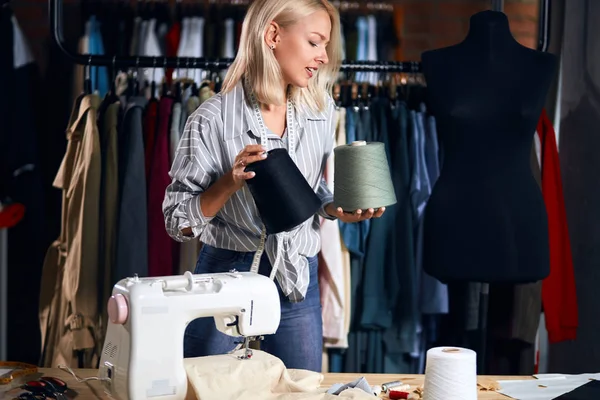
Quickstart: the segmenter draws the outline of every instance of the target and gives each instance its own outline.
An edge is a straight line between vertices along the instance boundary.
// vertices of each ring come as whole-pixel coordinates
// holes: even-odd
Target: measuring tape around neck
[[[286,120],[288,139],[288,152],[293,161],[295,158],[295,144],[294,113],[294,107],[289,97],[286,102],[287,109],[286,114]],[[257,122],[259,126],[261,145],[268,150],[268,140],[266,126],[264,122],[258,102],[252,90],[249,90],[252,104]],[[260,263],[261,258],[265,248],[266,238],[266,228],[263,223],[261,233],[260,244],[254,256],[251,268],[251,272],[257,273]],[[272,266],[270,278],[274,280],[283,252],[283,242],[285,233],[276,234],[278,243],[276,259]]]

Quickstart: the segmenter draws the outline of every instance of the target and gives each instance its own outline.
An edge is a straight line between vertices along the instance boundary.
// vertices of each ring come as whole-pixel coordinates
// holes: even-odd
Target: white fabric
[[[141,33],[141,27],[142,21],[141,17],[138,16],[134,18],[133,27],[132,32],[133,30],[133,37],[130,44],[129,55],[131,56],[135,56],[139,55],[138,50],[138,44],[141,37],[140,35]]]
[[[260,350],[253,350],[252,358],[244,360],[237,359],[241,352],[230,354],[184,359],[184,364],[189,382],[198,400],[228,400],[233,399],[256,400],[332,400],[340,398],[344,399],[365,400],[375,398],[361,389],[352,388],[343,391],[338,395],[327,394],[327,387],[319,388],[323,378],[322,374],[306,370],[287,369],[280,359]]]
[[[377,46],[377,24],[376,19],[374,15],[370,15],[367,17],[368,25],[368,35],[367,58],[370,61],[378,61]],[[369,75],[369,82],[374,85],[376,85],[378,80],[378,73],[372,71]]]
[[[11,18],[13,26],[13,33],[14,37],[13,44],[14,64],[14,68],[18,69],[34,61],[34,59],[28,44],[21,30],[17,20],[13,15]]]
[[[177,52],[177,56],[182,58],[185,53],[185,49],[187,48],[187,43],[189,39],[189,35],[190,31],[189,27],[190,25],[190,18],[184,17],[181,24],[180,39]],[[181,78],[181,72],[178,68],[177,73],[177,78]]]
[[[203,38],[205,19],[201,17],[192,17],[190,18],[184,18],[182,25],[182,33],[180,43],[178,49],[178,57],[187,58],[199,58],[203,57]],[[194,79],[197,85],[201,84],[203,73],[200,69],[185,68],[185,64],[182,64],[182,68],[178,69],[178,77],[184,77]]]
[[[363,35],[365,27],[369,27],[366,18],[363,16],[359,16],[356,20],[355,26],[358,33],[357,53],[356,60],[359,61],[367,61],[368,52],[367,48],[368,44],[368,39]],[[363,82],[366,80],[367,74],[366,72],[356,72],[355,82]],[[367,31],[367,37],[368,35],[368,29]]]
[[[170,162],[172,165],[181,135],[180,127],[180,123],[182,104],[178,102],[173,105],[171,119],[169,142],[170,142],[169,147]]]
[[[191,86],[186,89],[182,90],[181,96],[181,100],[182,108],[180,118],[180,138],[183,133],[185,128],[185,125],[190,114],[187,109],[188,100],[190,99],[192,92]]]
[[[233,19],[229,18],[225,20],[225,45],[223,55],[224,58],[234,58],[235,56],[234,30],[235,23]]]
[[[538,134],[537,131],[536,131],[534,135],[534,141],[536,156],[538,163],[538,165],[541,169],[541,142]]]
[[[143,51],[142,56],[155,57],[163,57],[156,31],[156,20],[154,18],[148,21],[146,34],[143,40]],[[158,61],[156,67],[145,68],[144,72],[145,80],[150,83],[153,81],[156,83],[154,96],[157,97],[164,77],[164,70],[162,65]]]
[[[148,20],[142,20],[139,27],[139,34],[138,38],[136,54],[139,56],[144,56],[144,52],[146,39],[148,30]],[[137,74],[138,74],[137,78],[140,89],[144,87],[145,73],[145,68],[138,68]]]

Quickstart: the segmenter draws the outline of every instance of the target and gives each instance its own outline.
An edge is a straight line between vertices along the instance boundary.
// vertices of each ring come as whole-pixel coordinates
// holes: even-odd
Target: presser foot
[[[251,358],[253,354],[252,350],[249,346],[251,341],[257,340],[261,340],[264,338],[261,336],[257,337],[245,337],[242,342],[239,342],[244,351],[242,355],[238,356],[238,359],[249,359]]]

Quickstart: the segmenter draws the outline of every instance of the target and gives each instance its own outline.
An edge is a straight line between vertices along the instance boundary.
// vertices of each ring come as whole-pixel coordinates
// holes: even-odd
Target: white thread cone
[[[427,350],[423,400],[477,400],[477,379],[476,354],[473,350],[455,347],[438,347]]]

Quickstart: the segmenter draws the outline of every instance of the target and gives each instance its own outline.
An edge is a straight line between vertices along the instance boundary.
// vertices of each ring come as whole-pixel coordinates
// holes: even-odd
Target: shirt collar
[[[241,79],[236,85],[233,90],[223,95],[222,112],[225,140],[230,139],[244,134],[248,134],[256,138],[260,138],[260,129],[251,103],[246,94]],[[297,135],[304,130],[308,121],[325,121],[327,118],[325,112],[316,112],[305,106],[297,106],[295,114],[295,132]]]

